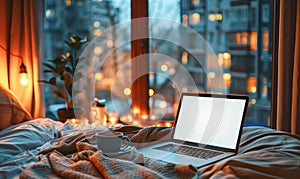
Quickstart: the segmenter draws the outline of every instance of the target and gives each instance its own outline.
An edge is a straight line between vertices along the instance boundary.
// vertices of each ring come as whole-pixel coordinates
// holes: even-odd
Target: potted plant
[[[76,67],[79,60],[77,54],[81,48],[88,41],[76,35],[71,35],[68,40],[64,41],[67,48],[67,53],[62,55],[55,58],[56,59],[48,60],[43,63],[44,67],[44,73],[51,74],[49,80],[40,80],[39,82],[51,85],[53,87],[52,91],[56,97],[64,99],[66,108],[60,109],[57,111],[60,122],[65,122],[67,118],[73,118],[75,117],[73,105],[73,98],[72,91],[73,79]]]

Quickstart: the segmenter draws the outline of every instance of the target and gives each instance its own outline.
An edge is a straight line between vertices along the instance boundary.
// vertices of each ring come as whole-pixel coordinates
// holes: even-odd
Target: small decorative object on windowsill
[[[107,100],[103,99],[98,100],[100,99],[95,98],[94,101],[94,105],[92,107],[91,111],[92,121],[89,122],[96,125],[106,125],[107,123],[106,105],[106,101]]]
[[[67,53],[57,57],[55,59],[44,61],[44,73],[51,75],[49,80],[39,80],[39,82],[51,85],[53,94],[57,97],[65,100],[66,108],[60,109],[58,111],[59,121],[64,122],[69,118],[78,118],[83,110],[79,109],[73,109],[73,98],[72,91],[73,79],[77,64],[79,60],[78,54],[81,47],[88,41],[76,35],[71,35],[69,39],[65,41],[65,45],[69,48],[68,49]]]
[[[117,124],[119,120],[118,118],[118,114],[114,111],[110,111],[108,114],[108,123],[111,124]]]
[[[147,122],[142,124],[140,121],[144,121],[145,119],[141,117],[139,117],[135,114],[134,113],[132,114],[125,114],[120,116],[120,122],[124,124],[136,126],[142,127],[149,126],[160,126],[169,127],[173,127],[174,123],[174,116],[171,114],[165,114],[163,119],[161,119],[158,115],[154,114],[151,114],[149,118],[148,116],[146,120]]]

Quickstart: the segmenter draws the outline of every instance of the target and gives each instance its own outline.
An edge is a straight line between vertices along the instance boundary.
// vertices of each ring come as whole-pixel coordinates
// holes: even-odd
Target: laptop
[[[237,154],[240,139],[249,99],[249,96],[239,95],[234,95],[188,93],[182,93],[179,104],[171,139],[161,141],[138,149],[146,157],[170,163],[179,164],[189,164],[197,167],[201,167],[221,160]]]

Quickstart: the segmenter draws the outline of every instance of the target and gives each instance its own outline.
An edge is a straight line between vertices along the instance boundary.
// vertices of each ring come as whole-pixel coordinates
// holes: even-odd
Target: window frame
[[[271,89],[272,93],[271,110],[271,114],[270,127],[274,129],[278,128],[277,127],[277,103],[278,87],[277,89],[278,83],[278,56],[279,38],[279,24],[280,0],[274,0],[273,11],[273,27],[272,53],[272,85]]]

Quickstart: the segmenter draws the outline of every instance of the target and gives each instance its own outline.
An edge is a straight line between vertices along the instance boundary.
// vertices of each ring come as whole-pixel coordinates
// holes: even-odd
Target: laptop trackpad
[[[177,164],[182,164],[186,165],[190,164],[196,166],[202,165],[203,164],[209,161],[205,159],[196,158],[187,156],[184,156],[176,154],[171,154],[173,155],[166,156],[165,158],[161,159],[166,162]]]

